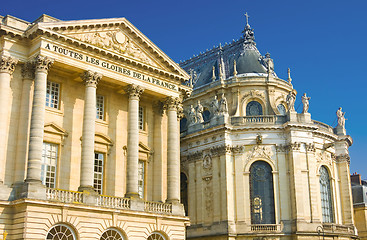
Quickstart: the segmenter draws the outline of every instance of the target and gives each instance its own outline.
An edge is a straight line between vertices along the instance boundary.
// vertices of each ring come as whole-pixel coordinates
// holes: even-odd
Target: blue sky
[[[363,0],[342,1],[338,0],[327,0],[289,1],[285,0],[271,1],[236,0],[228,1],[206,0],[166,1],[162,0],[148,1],[69,1],[11,1],[1,3],[0,15],[11,15],[29,21],[33,21],[44,13],[63,20],[125,17],[176,62],[190,58],[193,54],[197,54],[220,43],[224,44],[240,37],[244,26],[246,11],[250,16],[250,25],[254,29],[258,49],[263,54],[270,52],[275,64],[275,72],[284,80],[287,76],[287,68],[291,67],[292,82],[298,94],[295,106],[299,105],[301,95],[305,92],[311,97],[309,110],[313,119],[336,126],[336,110],[341,106],[346,113],[346,123],[347,133],[353,137],[354,143],[350,149],[351,161],[351,172],[361,173],[363,179],[367,179],[366,157],[363,151],[367,149],[367,108],[366,104],[367,76],[367,33],[366,29],[367,19],[367,1]]]

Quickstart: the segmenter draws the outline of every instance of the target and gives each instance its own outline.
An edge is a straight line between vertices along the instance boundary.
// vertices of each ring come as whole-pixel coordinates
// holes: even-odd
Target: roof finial
[[[236,78],[237,75],[236,62],[234,59],[234,69],[233,74]]]
[[[291,83],[292,79],[291,77],[290,68],[288,68],[288,82]]]
[[[216,78],[215,73],[215,66],[213,66],[212,69],[212,81],[214,82]]]
[[[250,16],[249,16],[247,12],[244,14],[246,17],[246,25],[249,25],[249,21],[248,20]]]

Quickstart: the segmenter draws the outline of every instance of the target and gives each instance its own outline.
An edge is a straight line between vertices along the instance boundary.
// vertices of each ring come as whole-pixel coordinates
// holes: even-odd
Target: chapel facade
[[[189,223],[180,200],[180,160],[179,121],[182,114],[181,100],[190,93],[191,88],[182,84],[189,79],[189,75],[175,63],[125,18],[69,21],[63,21],[44,15],[32,23],[10,16],[0,17],[0,232],[7,240],[32,239],[61,239],[65,240],[88,239],[157,239],[162,240],[185,239],[185,227]]]
[[[190,225],[187,229],[187,239],[332,239],[357,239],[357,233],[354,226],[349,170],[350,159],[348,149],[352,142],[351,137],[346,134],[344,113],[341,108],[337,112],[339,125],[335,128],[312,119],[309,110],[310,98],[304,93],[302,97],[303,112],[297,113],[294,105],[297,92],[293,87],[289,69],[287,79],[280,79],[274,71],[274,62],[268,53],[263,57],[257,49],[253,30],[247,22],[241,38],[237,41],[211,49],[180,64],[191,76],[189,85],[193,87],[192,96],[183,102],[185,116],[181,121],[181,175],[182,201],[187,207]]]

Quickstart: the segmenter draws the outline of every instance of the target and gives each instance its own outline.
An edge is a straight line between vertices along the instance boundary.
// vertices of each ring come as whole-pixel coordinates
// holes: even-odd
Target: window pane
[[[59,96],[60,84],[48,81],[47,80],[46,95],[46,106],[49,107],[58,109],[59,107]]]
[[[144,111],[143,107],[139,107],[139,128],[140,130],[144,130]]]
[[[320,175],[320,186],[321,204],[323,220],[323,222],[332,223],[333,221],[333,211],[331,193],[330,181],[329,174],[327,170],[324,166],[322,166],[319,171]]]
[[[252,101],[248,103],[246,107],[246,116],[254,116],[263,115],[262,108],[261,104],[259,102],[255,101]]]
[[[98,95],[96,97],[96,118],[99,119],[104,120],[104,96]]]
[[[104,158],[104,154],[100,153],[95,153],[94,170],[94,189],[100,194],[102,194],[103,182],[103,174]]]
[[[144,181],[145,175],[144,177],[145,171],[144,166],[145,168],[145,162],[143,161],[139,161],[138,172],[138,190],[139,196],[140,198],[144,198]]]
[[[46,187],[53,188],[55,187],[56,174],[57,164],[58,149],[58,145],[49,143],[43,143],[42,156],[41,177],[42,182]]]
[[[275,224],[275,215],[274,200],[273,181],[272,170],[269,164],[263,161],[257,161],[253,163],[250,169],[250,188],[251,210],[251,224]]]

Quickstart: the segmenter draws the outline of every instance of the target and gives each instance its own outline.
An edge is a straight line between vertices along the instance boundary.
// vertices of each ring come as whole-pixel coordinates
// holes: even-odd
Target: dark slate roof
[[[267,74],[267,70],[266,57],[262,56],[256,47],[255,38],[254,39],[253,29],[247,24],[243,32],[244,34],[242,38],[227,45],[217,47],[181,63],[180,66],[192,76],[194,89],[213,81],[213,65],[214,67],[216,82],[219,78],[220,72],[219,73],[220,66],[222,66],[223,78],[226,79],[233,76],[234,66],[234,61],[236,61],[236,65],[237,75],[252,73],[260,75]]]

